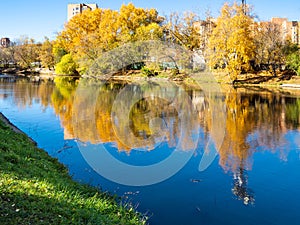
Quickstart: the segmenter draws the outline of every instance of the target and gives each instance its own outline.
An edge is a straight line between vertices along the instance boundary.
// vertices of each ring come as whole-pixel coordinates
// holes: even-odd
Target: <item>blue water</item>
[[[226,224],[230,225],[239,224],[266,224],[279,225],[286,224],[293,225],[300,224],[300,140],[300,130],[298,104],[299,96],[271,94],[269,98],[264,98],[263,93],[233,93],[234,97],[241,96],[242,102],[249,101],[255,107],[246,114],[243,110],[244,123],[239,124],[238,120],[234,121],[241,130],[234,136],[234,126],[229,126],[232,121],[227,114],[226,124],[232,131],[232,135],[226,134],[223,145],[239,151],[247,156],[240,160],[231,152],[230,158],[225,165],[221,163],[223,155],[217,155],[210,166],[201,173],[198,168],[210,134],[205,132],[205,125],[199,122],[198,133],[199,141],[194,152],[186,164],[175,175],[160,182],[146,186],[130,186],[111,181],[102,176],[91,167],[84,157],[82,151],[91,151],[79,146],[102,146],[111,156],[127,165],[142,167],[156,164],[170,157],[174,153],[185,158],[189,151],[176,148],[180,139],[177,135],[176,145],[171,145],[165,140],[156,141],[155,148],[150,150],[139,145],[129,151],[121,150],[113,137],[101,144],[103,138],[99,138],[98,143],[92,143],[96,140],[87,141],[86,138],[94,135],[87,135],[91,130],[82,128],[85,132],[84,141],[80,140],[80,130],[76,131],[78,136],[70,133],[65,126],[71,126],[62,119],[68,105],[60,105],[60,113],[53,105],[63,97],[55,98],[53,93],[62,91],[62,86],[58,87],[54,84],[31,84],[23,81],[22,88],[18,86],[18,82],[10,83],[3,81],[0,84],[0,111],[13,123],[37,142],[39,146],[68,167],[70,173],[75,180],[93,185],[109,192],[123,197],[121,201],[125,203],[131,203],[141,212],[148,216],[150,224],[194,224],[213,225]],[[243,180],[241,185],[247,196],[253,201],[246,204],[245,200],[234,194],[232,190],[239,178]],[[41,92],[45,86],[49,86],[51,97],[47,104],[41,102]],[[177,117],[170,113],[168,124],[174,125],[174,121]],[[119,171],[126,178],[131,179],[129,171]],[[176,167],[180,163],[175,160],[169,165]],[[266,111],[258,111],[264,107],[268,107]],[[166,171],[157,171],[157,176]],[[193,90],[193,96],[197,95],[197,91]],[[282,108],[282,99],[286,100]],[[238,100],[236,105],[242,105]],[[251,122],[255,125],[248,127]],[[189,130],[182,127],[185,132]],[[143,132],[148,132],[146,127]],[[250,146],[245,147],[245,143]],[[260,120],[264,122],[257,123]],[[74,118],[74,110],[72,116]]]

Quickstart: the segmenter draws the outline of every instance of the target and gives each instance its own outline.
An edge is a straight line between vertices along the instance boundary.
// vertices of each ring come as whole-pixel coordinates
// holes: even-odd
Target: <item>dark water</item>
[[[105,190],[123,197],[121,202],[134,204],[139,211],[148,215],[150,224],[201,224],[205,225],[234,224],[288,224],[293,225],[300,224],[300,122],[300,97],[287,90],[255,90],[226,88],[216,95],[196,88],[191,89],[168,82],[144,82],[133,84],[122,82],[112,82],[108,83],[85,80],[76,81],[65,78],[56,79],[55,82],[47,81],[30,82],[26,79],[8,79],[0,78],[0,111],[37,142],[39,146],[68,166],[70,173],[76,180],[98,186]]]

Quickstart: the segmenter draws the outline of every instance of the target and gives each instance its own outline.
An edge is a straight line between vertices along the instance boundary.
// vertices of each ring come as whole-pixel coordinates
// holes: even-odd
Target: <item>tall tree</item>
[[[34,63],[39,62],[39,53],[41,46],[41,44],[35,42],[35,40],[27,37],[21,37],[16,43],[15,54],[17,62],[20,66],[25,68],[27,69],[32,67]]]
[[[8,67],[10,62],[11,58],[9,54],[9,53],[6,48],[0,48],[0,67]]]
[[[75,61],[79,63],[80,67],[79,71],[85,71],[94,61],[96,59],[104,53],[121,45],[130,41],[147,40],[155,39],[156,40],[161,38],[163,34],[162,29],[159,25],[162,20],[158,15],[157,11],[153,9],[149,9],[137,8],[131,3],[127,5],[122,5],[120,12],[108,9],[98,9],[91,11],[87,10],[82,13],[75,16],[65,25],[65,29],[58,35],[55,46],[55,50],[63,49],[72,54]]]
[[[53,69],[55,64],[55,58],[53,52],[53,45],[49,39],[50,38],[45,37],[45,40],[41,47],[40,53],[39,56],[40,61],[41,59],[42,66],[46,68]]]
[[[240,74],[244,71],[250,70],[250,60],[252,60],[254,56],[254,48],[255,50],[254,39],[252,29],[253,23],[253,19],[249,15],[249,13],[245,14],[244,11],[243,6],[236,3],[235,2],[232,6],[226,3],[225,3],[221,11],[221,15],[217,18],[216,25],[209,39],[209,53],[208,55],[209,63],[212,68],[217,67],[221,68],[225,68],[225,70],[228,74],[232,82],[235,82],[239,74]]]
[[[195,13],[191,12],[187,12],[182,16],[181,16],[177,13],[172,13],[169,18],[169,20],[165,25],[167,32],[169,40],[170,40],[179,44],[186,47],[188,49],[192,51],[192,50],[196,50],[200,48],[201,44],[201,37],[200,33],[201,23],[200,19]]]
[[[160,26],[157,26],[163,21],[163,17],[159,17],[158,12],[154,9],[147,9],[135,7],[131,2],[127,5],[121,5],[118,21],[119,28],[118,39],[121,43],[125,43],[129,41],[138,41],[142,37],[140,34],[142,30],[144,35],[148,36],[149,39],[160,38],[162,37],[162,30]]]
[[[265,64],[272,73],[276,76],[275,66],[284,62],[284,47],[286,46],[285,42],[282,38],[282,33],[279,25],[275,23],[269,22],[262,22],[257,25],[255,31],[255,50],[256,48],[255,57],[256,63],[260,66]]]

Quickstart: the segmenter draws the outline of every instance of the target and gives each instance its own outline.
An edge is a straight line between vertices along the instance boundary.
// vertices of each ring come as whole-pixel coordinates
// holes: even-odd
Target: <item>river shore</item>
[[[64,77],[68,77],[94,79],[100,80],[119,81],[129,82],[148,81],[158,82],[163,81],[172,81],[176,82],[180,84],[191,85],[193,86],[193,82],[197,82],[197,78],[203,74],[210,74],[212,79],[217,83],[221,85],[230,85],[236,87],[243,87],[247,86],[254,87],[277,88],[296,89],[300,89],[300,77],[295,74],[288,71],[280,73],[275,76],[267,72],[263,72],[255,74],[254,73],[250,73],[239,75],[237,80],[233,84],[229,77],[226,73],[220,72],[202,72],[192,76],[184,74],[179,74],[176,76],[164,75],[166,76],[150,76],[148,77],[139,72],[134,72],[130,71],[124,75],[120,74],[104,76],[97,76],[99,75],[91,76],[87,75],[77,76],[63,76]],[[61,75],[57,75],[52,71],[43,69],[34,73],[21,73],[8,74],[8,76],[25,77],[29,77],[32,81],[49,80],[54,80],[55,77],[62,77]]]
[[[21,131],[9,122],[7,118],[0,113],[0,220],[0,224],[88,224],[145,224],[145,220],[142,217],[130,204],[126,205],[119,204],[119,199],[96,188],[73,181],[65,167],[55,159],[50,157],[44,150],[38,148],[35,142],[29,138]]]

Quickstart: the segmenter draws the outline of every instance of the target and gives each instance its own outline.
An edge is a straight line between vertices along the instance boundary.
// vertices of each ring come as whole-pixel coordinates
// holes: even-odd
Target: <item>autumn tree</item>
[[[25,68],[27,69],[32,67],[34,63],[39,62],[39,54],[41,46],[41,44],[35,42],[35,40],[27,37],[21,37],[16,43],[15,51],[15,55],[17,62],[20,66]]]
[[[60,62],[62,57],[67,54],[68,54],[68,51],[65,49],[63,44],[57,39],[52,42],[52,46],[53,45],[52,51],[54,58],[54,63],[56,64]]]
[[[201,38],[200,31],[201,23],[200,19],[195,13],[191,12],[187,12],[182,16],[177,13],[173,13],[170,15],[168,20],[165,26],[168,36],[167,38],[173,42],[174,42],[186,47],[189,50],[196,50],[200,48],[201,44]]]
[[[39,58],[41,61],[43,67],[51,69],[54,68],[55,62],[55,60],[53,52],[53,45],[49,38],[45,37],[45,40],[41,47],[40,54],[39,53]]]
[[[159,16],[157,11],[154,9],[147,9],[135,7],[131,2],[127,5],[121,5],[118,21],[119,27],[119,31],[118,39],[121,43],[125,43],[131,41],[137,41],[146,38],[142,36],[147,36],[147,40],[155,39],[156,40],[162,38],[162,29],[160,25],[163,20],[163,18]]]
[[[57,40],[57,45],[60,45],[60,47],[68,52],[73,54],[77,58],[86,57],[90,59],[96,59],[101,52],[113,48],[116,40],[117,28],[117,18],[118,20],[117,12],[109,9],[97,9],[92,11],[86,10],[81,14],[76,15],[65,25],[65,29],[58,35]]]
[[[285,40],[282,39],[282,33],[279,25],[275,23],[269,22],[263,22],[258,24],[255,31],[255,50],[256,48],[255,56],[255,60],[261,70],[261,65],[266,65],[267,69],[271,71],[273,75],[276,75],[275,66],[284,63],[284,54]]]
[[[0,48],[0,66],[3,67],[8,67],[10,62],[11,58],[9,54],[9,53],[6,48]]]
[[[94,61],[96,59],[104,53],[121,45],[130,41],[158,39],[162,37],[163,34],[162,29],[159,24],[162,20],[158,15],[157,11],[153,9],[149,9],[137,8],[131,3],[127,5],[122,5],[120,12],[108,9],[96,9],[92,11],[86,10],[81,14],[75,16],[66,24],[64,29],[58,36],[56,40],[55,49],[63,49],[72,54],[73,58],[80,66],[79,70],[85,72]]]
[[[250,13],[245,13],[244,6],[234,3],[231,7],[229,4],[225,3],[221,10],[221,15],[217,18],[216,25],[209,39],[209,43],[208,45],[209,51],[208,57],[209,63],[212,68],[224,68],[228,74],[232,82],[236,81],[239,74],[240,74],[244,71],[250,70],[250,61],[254,58],[255,48],[253,35],[251,29],[253,25],[253,20],[249,14]]]

